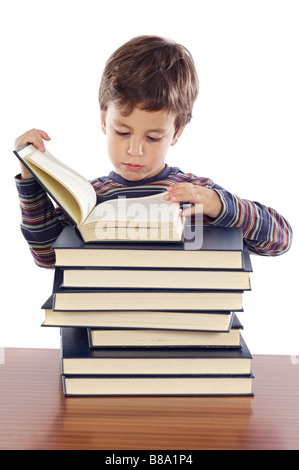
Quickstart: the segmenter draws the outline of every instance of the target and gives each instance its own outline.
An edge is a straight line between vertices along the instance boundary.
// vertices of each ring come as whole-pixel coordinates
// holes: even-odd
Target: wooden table
[[[41,349],[7,349],[5,351],[5,363],[0,366],[0,449],[54,449],[159,450],[234,449],[299,449],[299,365],[289,356],[254,356],[252,367],[255,376],[253,397],[63,397],[60,376],[60,351]]]

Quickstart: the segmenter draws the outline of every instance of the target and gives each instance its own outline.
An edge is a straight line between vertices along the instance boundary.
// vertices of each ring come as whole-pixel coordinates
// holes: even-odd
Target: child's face
[[[149,112],[136,107],[129,116],[125,116],[121,113],[121,109],[115,107],[113,103],[110,103],[106,112],[101,114],[101,118],[102,128],[107,137],[108,154],[110,159],[114,166],[116,172],[124,178],[131,181],[137,181],[157,175],[163,169],[165,165],[164,161],[169,148],[177,142],[183,130],[183,128],[178,131],[175,136],[175,124],[176,114],[165,111]]]

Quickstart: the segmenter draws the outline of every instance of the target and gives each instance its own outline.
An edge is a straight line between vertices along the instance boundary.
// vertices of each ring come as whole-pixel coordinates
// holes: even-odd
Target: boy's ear
[[[101,113],[101,127],[104,134],[106,134],[106,112],[105,114],[102,110]]]
[[[184,126],[179,129],[174,136],[172,141],[171,146],[175,145],[178,141],[182,133],[186,126],[185,124]]]

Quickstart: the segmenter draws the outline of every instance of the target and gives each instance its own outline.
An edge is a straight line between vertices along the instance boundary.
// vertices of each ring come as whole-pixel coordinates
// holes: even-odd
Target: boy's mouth
[[[125,167],[129,170],[132,171],[136,171],[136,172],[142,169],[142,166],[140,165],[125,163],[124,162]]]

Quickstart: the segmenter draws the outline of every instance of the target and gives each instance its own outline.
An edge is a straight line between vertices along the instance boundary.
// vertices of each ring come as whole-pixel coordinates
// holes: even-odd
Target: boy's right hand
[[[19,137],[15,141],[15,149],[19,148],[27,143],[33,144],[36,148],[42,152],[44,152],[45,148],[43,140],[49,141],[50,138],[47,133],[41,130],[35,129],[31,129]],[[21,178],[24,179],[32,178],[32,174],[28,171],[26,167],[20,162],[21,166]]]

